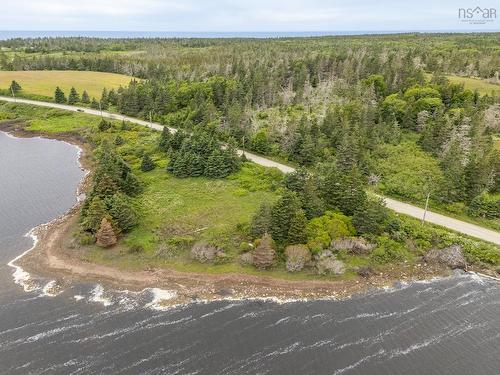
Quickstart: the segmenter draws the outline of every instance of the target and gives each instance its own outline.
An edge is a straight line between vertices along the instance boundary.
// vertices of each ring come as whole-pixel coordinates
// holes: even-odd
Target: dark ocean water
[[[437,281],[398,286],[392,289],[375,291],[343,301],[298,302],[281,304],[261,301],[224,301],[183,306],[161,311],[150,307],[156,291],[148,290],[137,294],[108,291],[97,285],[77,285],[54,297],[44,296],[43,287],[51,280],[38,280],[39,288],[28,293],[12,281],[13,269],[5,264],[31,246],[31,239],[22,236],[35,225],[51,220],[64,212],[75,203],[75,189],[83,174],[76,161],[77,149],[65,143],[42,139],[14,139],[0,132],[0,374],[454,374],[500,374],[500,290],[497,282],[472,275],[461,275]]]

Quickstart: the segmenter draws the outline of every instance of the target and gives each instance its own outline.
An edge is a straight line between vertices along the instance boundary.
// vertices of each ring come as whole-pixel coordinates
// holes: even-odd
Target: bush
[[[390,211],[386,208],[382,198],[376,199],[368,199],[363,209],[356,212],[353,217],[353,223],[356,229],[359,234],[366,234],[368,233],[378,235],[382,234],[386,229],[388,222],[390,221],[391,215]]]
[[[286,267],[287,271],[291,272],[300,271],[305,265],[305,264],[311,260],[311,255],[308,249],[305,245],[293,245],[286,247],[285,251],[286,261]]]
[[[202,263],[212,262],[215,258],[218,251],[220,251],[216,247],[209,244],[203,241],[199,241],[192,248],[190,254],[191,258],[196,260]]]
[[[146,172],[150,171],[154,169],[155,169],[156,165],[149,155],[148,154],[144,154],[142,159],[141,166],[141,171]]]
[[[470,204],[469,209],[469,213],[473,216],[477,216],[489,219],[496,219],[500,218],[500,194],[493,195],[486,193],[482,193],[473,199]]]
[[[252,251],[253,263],[257,268],[264,269],[269,267],[273,265],[275,260],[275,253],[273,241],[272,237],[269,234],[265,234],[260,240],[258,246]]]
[[[382,236],[377,239],[378,247],[372,252],[371,256],[379,263],[387,263],[395,261],[402,261],[408,257],[408,253],[402,244],[393,240],[386,236]]]
[[[129,246],[128,252],[131,254],[136,254],[143,253],[144,251],[144,247],[140,245],[134,245],[130,247]]]
[[[307,224],[308,246],[312,249],[317,249],[327,248],[330,244],[332,240],[345,237],[350,237],[355,235],[356,231],[352,223],[351,218],[339,213],[327,212],[322,216],[313,219]]]

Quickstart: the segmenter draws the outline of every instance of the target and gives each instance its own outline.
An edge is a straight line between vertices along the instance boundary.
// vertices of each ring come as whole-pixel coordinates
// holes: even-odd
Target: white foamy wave
[[[93,290],[91,291],[92,296],[89,301],[91,301],[103,304],[104,307],[109,306],[113,304],[113,302],[108,298],[104,297],[104,289],[102,285],[98,284],[97,284]]]
[[[54,297],[58,295],[62,292],[62,290],[58,285],[56,281],[57,280],[52,280],[46,284],[42,289],[41,297],[42,296]]]
[[[30,274],[21,267],[15,264],[17,260],[21,258],[35,247],[38,241],[38,238],[36,234],[36,228],[34,228],[24,235],[33,239],[33,243],[32,247],[10,261],[7,265],[15,269],[12,275],[15,283],[23,287],[24,291],[27,292],[33,291],[39,289],[39,285],[31,278]]]
[[[164,310],[170,308],[167,306],[163,302],[171,300],[177,297],[177,291],[166,290],[158,288],[151,288],[149,290],[153,296],[153,298],[151,302],[145,305],[145,307],[151,308],[155,310]]]
[[[73,298],[77,301],[79,301],[85,298],[84,296],[80,295],[75,295]]]

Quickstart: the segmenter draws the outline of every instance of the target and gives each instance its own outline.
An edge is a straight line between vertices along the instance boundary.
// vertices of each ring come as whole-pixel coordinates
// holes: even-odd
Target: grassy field
[[[500,135],[494,135],[493,137],[494,145],[495,149],[499,151],[500,151]]]
[[[24,93],[49,97],[53,97],[55,89],[58,85],[68,96],[71,87],[75,87],[79,94],[86,90],[91,98],[93,97],[100,98],[103,88],[112,89],[127,85],[134,77],[119,74],[87,71],[0,71],[0,89],[8,89],[13,79],[20,84]]]
[[[493,84],[477,78],[462,77],[453,75],[447,75],[446,78],[448,78],[451,83],[458,83],[463,84],[465,89],[468,89],[472,91],[476,90],[480,93],[484,95],[485,94],[492,95],[492,91],[496,96],[500,95],[500,85]],[[429,79],[433,76],[430,74],[426,74],[426,78]]]

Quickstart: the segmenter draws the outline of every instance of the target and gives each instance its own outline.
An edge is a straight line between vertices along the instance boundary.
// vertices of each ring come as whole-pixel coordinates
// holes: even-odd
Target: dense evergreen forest
[[[334,166],[337,176],[351,176],[350,185],[370,186],[384,193],[422,204],[428,195],[446,211],[491,219],[495,228],[500,216],[500,154],[498,136],[500,129],[500,108],[497,97],[487,92],[472,91],[450,80],[446,76],[475,77],[494,84],[499,84],[500,52],[500,33],[480,34],[416,34],[306,38],[252,39],[112,39],[66,38],[18,39],[0,42],[0,68],[4,70],[34,70],[38,69],[89,70],[129,74],[138,78],[126,87],[104,92],[100,98],[86,98],[85,102],[96,108],[111,109],[127,115],[149,119],[191,132],[204,129],[229,144],[305,167],[313,174],[324,175],[325,165]],[[169,169],[180,175],[185,174],[185,164],[195,159],[193,155],[180,157],[180,151],[174,155]],[[202,175],[205,166],[189,166]],[[73,105],[81,93],[71,92]]]

